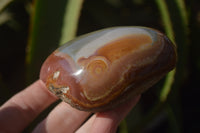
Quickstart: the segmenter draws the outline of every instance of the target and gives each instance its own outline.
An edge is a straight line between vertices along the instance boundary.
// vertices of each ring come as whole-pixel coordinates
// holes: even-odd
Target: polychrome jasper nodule
[[[78,109],[92,112],[101,111],[112,108],[130,98],[140,94],[160,80],[163,76],[175,67],[176,61],[176,49],[174,44],[164,35],[158,31],[150,28],[140,27],[114,27],[90,33],[79,37],[67,43],[53,52],[46,60],[41,68],[40,77],[50,91],[72,106]]]

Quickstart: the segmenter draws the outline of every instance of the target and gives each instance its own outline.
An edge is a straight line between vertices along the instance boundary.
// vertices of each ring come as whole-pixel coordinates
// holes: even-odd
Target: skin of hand
[[[140,100],[140,95],[131,99],[117,107],[113,109],[104,112],[100,112],[93,114],[89,112],[80,111],[63,102],[59,103],[48,115],[45,119],[38,124],[33,131],[33,133],[75,133],[73,132],[80,133],[115,133],[119,124],[125,117],[128,113],[136,104]],[[12,97],[5,103],[0,107],[0,133],[19,133],[23,131],[39,114],[51,104],[58,100],[54,95],[49,92],[44,83],[40,79],[28,87]]]

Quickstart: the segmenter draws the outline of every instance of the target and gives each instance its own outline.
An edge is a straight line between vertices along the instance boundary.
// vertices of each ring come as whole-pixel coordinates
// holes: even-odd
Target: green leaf
[[[1,0],[0,3],[0,12],[4,11],[2,10],[4,9],[14,0]]]
[[[42,64],[49,54],[51,54],[59,45],[62,41],[67,41],[73,38],[76,32],[76,28],[78,23],[78,18],[81,6],[83,0],[70,0],[68,1],[64,0],[60,0],[55,2],[54,0],[36,0],[35,2],[35,6],[31,22],[30,34],[28,44],[26,61],[27,67],[27,77],[28,83],[30,83],[37,79],[39,74],[40,68]],[[75,11],[71,10],[73,9],[77,10]],[[73,18],[71,19],[68,18]]]
[[[119,133],[128,133],[128,130],[126,120],[125,119],[123,120],[122,121],[119,126]]]

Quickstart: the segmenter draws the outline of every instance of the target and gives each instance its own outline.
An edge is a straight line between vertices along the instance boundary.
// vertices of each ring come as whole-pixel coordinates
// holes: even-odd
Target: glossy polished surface
[[[40,77],[45,83],[49,90],[66,102],[77,109],[94,112],[96,111],[100,111],[111,108],[121,103],[127,99],[143,92],[161,79],[164,75],[175,67],[176,59],[176,48],[165,35],[153,29],[142,27],[114,27],[87,34],[69,42],[59,48],[48,57],[41,68]]]

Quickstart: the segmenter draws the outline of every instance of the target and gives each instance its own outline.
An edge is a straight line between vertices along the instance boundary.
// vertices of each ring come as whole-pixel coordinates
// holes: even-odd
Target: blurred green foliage
[[[171,73],[164,79],[143,94],[139,103],[130,113],[126,119],[121,125],[118,132],[160,132],[164,133],[173,132],[195,132],[200,131],[199,122],[197,115],[199,115],[200,107],[198,104],[199,85],[198,85],[200,70],[200,58],[199,53],[200,47],[199,43],[200,27],[200,0],[83,0],[61,0],[57,1],[51,0],[0,0],[0,50],[1,48],[0,56],[0,103],[2,104],[10,97],[24,88],[33,81],[37,80],[42,63],[48,55],[66,40],[72,39],[75,35],[79,35],[103,28],[114,26],[145,26],[154,28],[166,33],[171,40],[176,43],[178,52],[178,61],[176,70]],[[49,112],[47,110],[32,123],[25,131],[30,131],[33,126],[45,116]]]

